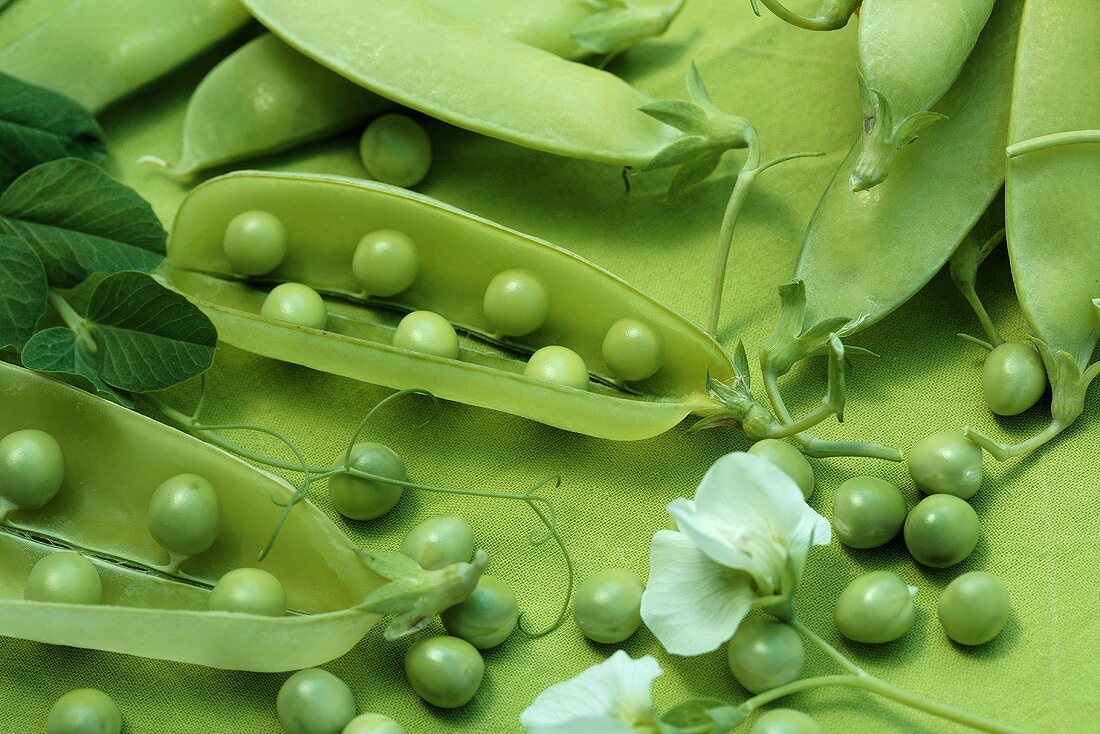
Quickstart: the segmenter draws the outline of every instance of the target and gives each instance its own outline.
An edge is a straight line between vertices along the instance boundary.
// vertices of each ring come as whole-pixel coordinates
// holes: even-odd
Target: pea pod
[[[1095,137],[1057,134],[1100,128],[1100,94],[1082,91],[1082,80],[1095,80],[1100,72],[1100,14],[1088,0],[1058,3],[1029,3],[1022,19],[1009,136],[1013,152],[1032,150],[1008,159],[1006,190],[1007,243],[1017,295],[1052,385],[1052,420],[1047,429],[1016,445],[1005,445],[971,428],[966,433],[998,459],[1025,454],[1052,439],[1083,413],[1086,389],[1100,371],[1100,364],[1089,364],[1100,337],[1100,209],[1097,203],[1100,179]],[[1049,136],[1042,144],[1027,144],[1027,140]]]
[[[31,427],[55,436],[65,455],[66,479],[56,497],[41,509],[16,511],[0,524],[0,630],[6,636],[225,668],[259,671],[295,670],[338,658],[360,640],[378,618],[355,607],[384,581],[365,567],[344,534],[316,508],[306,503],[288,516],[283,534],[260,566],[276,576],[285,587],[292,615],[278,618],[206,611],[212,586],[227,570],[253,565],[283,509],[271,500],[286,501],[294,491],[285,483],[208,444],[91,394],[0,362],[0,435]],[[157,571],[168,555],[151,537],[146,520],[153,491],[168,477],[185,472],[206,476],[220,491],[223,528],[212,546],[183,565],[186,576]],[[23,586],[32,566],[42,557],[58,550],[58,546],[78,550],[93,562],[103,583],[103,604],[92,606],[23,601]]]
[[[849,178],[852,192],[859,192],[881,184],[891,169],[897,151],[915,140],[917,132],[945,116],[943,110],[934,111],[930,109],[954,83],[990,14],[995,0],[960,0],[938,3],[916,3],[909,0],[865,0],[862,5],[859,27],[859,68],[863,126],[860,155]],[[934,141],[922,141],[919,145],[932,146]],[[964,136],[960,129],[952,134]]]
[[[822,351],[827,333],[850,335],[879,321],[903,304],[935,275],[971,230],[996,195],[1004,180],[1003,146],[1006,141],[1016,36],[1021,0],[1001,0],[956,83],[937,106],[952,122],[927,129],[922,142],[897,153],[891,176],[871,192],[849,193],[846,181],[858,162],[858,144],[849,152],[820,201],[805,234],[793,281],[781,287],[781,311],[778,323],[760,352],[761,365],[772,404],[782,419],[788,417],[777,382],[797,362]]]
[[[25,81],[65,94],[96,113],[182,64],[213,44],[242,28],[250,18],[238,0],[145,0],[137,3],[127,0],[74,0],[33,30],[0,51],[0,70]]]

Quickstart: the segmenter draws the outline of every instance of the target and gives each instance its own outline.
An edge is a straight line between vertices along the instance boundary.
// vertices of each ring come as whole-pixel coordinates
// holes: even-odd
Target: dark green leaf
[[[0,234],[0,308],[0,348],[12,346],[21,351],[33,334],[38,321],[45,311],[48,288],[45,272],[40,260],[32,248],[19,238]]]
[[[104,279],[96,288],[91,299],[87,316],[89,332],[97,347],[93,355],[87,355],[102,379],[112,386],[139,393],[162,390],[202,373],[212,364],[217,338],[215,327],[202,312],[181,295],[164,287],[149,275],[137,272],[121,272]]]
[[[21,354],[21,361],[26,368],[38,371],[73,376],[87,387],[131,408],[132,402],[127,395],[113,389],[102,381],[94,367],[87,362],[84,356],[88,350],[77,348],[77,334],[66,327],[55,327],[36,332],[26,344]]]
[[[19,235],[35,248],[45,268],[50,285],[57,287],[72,287],[93,273],[112,273],[126,270],[153,271],[163,259],[167,235],[149,205],[134,191],[111,178],[97,167],[85,161],[68,158],[42,164],[23,174],[0,196],[0,233]]]
[[[32,85],[0,73],[0,190],[4,189],[21,174],[41,163],[68,157],[97,161],[106,156],[106,144],[103,131],[90,113],[74,101],[55,92]]]

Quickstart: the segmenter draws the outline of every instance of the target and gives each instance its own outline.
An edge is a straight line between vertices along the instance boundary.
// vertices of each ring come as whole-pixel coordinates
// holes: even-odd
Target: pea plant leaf
[[[148,272],[156,268],[164,257],[167,235],[149,204],[131,189],[116,181],[91,163],[72,157],[41,164],[21,175],[0,197],[0,232],[19,236],[33,247],[44,265],[50,285],[56,287],[73,287],[93,273],[112,273],[129,270]]]
[[[21,351],[34,332],[38,321],[46,309],[48,286],[45,271],[35,251],[20,238],[7,235],[0,235],[0,299],[0,348],[11,347]]]
[[[133,407],[132,401],[128,395],[111,387],[102,381],[94,367],[85,360],[86,350],[77,349],[78,333],[66,327],[53,327],[36,332],[26,344],[21,353],[21,360],[24,366],[32,370],[68,376],[88,388],[128,407]]]
[[[58,93],[32,85],[0,73],[0,191],[5,188],[24,172],[42,163],[62,158],[73,157],[95,162],[106,156],[106,144],[103,131],[90,113],[74,101]],[[5,3],[0,0],[0,9]]]

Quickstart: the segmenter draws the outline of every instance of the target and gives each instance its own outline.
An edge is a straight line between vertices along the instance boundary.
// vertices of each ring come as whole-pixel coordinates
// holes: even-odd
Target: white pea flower
[[[679,498],[667,506],[680,531],[658,530],[651,543],[650,573],[641,608],[642,619],[668,652],[681,655],[697,655],[712,651],[731,638],[751,608],[764,609],[790,622],[793,618],[793,596],[811,545],[828,545],[831,533],[828,521],[807,505],[796,483],[769,461],[739,451],[720,458],[707,472],[696,491],[695,501]]]
[[[520,716],[520,723],[528,734],[647,734],[657,732],[657,715],[652,705],[651,692],[652,681],[664,672],[651,655],[634,660],[620,649],[605,661],[588,669],[571,679],[554,685],[542,693]]]

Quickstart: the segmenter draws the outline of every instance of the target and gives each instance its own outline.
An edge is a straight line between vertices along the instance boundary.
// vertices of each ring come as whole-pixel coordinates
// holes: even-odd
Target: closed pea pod
[[[92,689],[76,689],[63,695],[52,705],[48,715],[46,727],[47,734],[120,734],[122,727],[122,715],[118,706],[110,696],[100,690]]]

